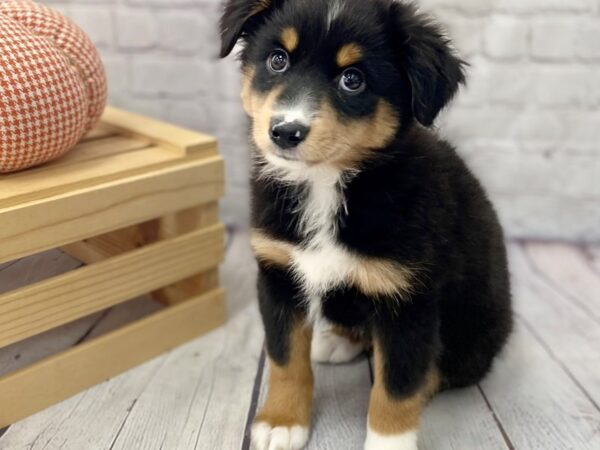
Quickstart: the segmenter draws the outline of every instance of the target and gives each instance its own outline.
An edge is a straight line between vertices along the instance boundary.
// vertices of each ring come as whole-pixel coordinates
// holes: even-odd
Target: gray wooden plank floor
[[[419,444],[423,450],[452,449],[600,449],[600,247],[544,242],[512,242],[509,246],[516,314],[516,330],[490,375],[477,387],[443,393],[435,398],[426,409]],[[248,448],[248,424],[265,395],[264,337],[256,304],[255,269],[245,230],[230,231],[227,258],[222,270],[223,283],[227,289],[230,320],[226,326],[0,431],[0,450],[27,449],[164,449],[239,450]],[[314,426],[308,450],[362,449],[371,379],[369,363],[365,358],[342,366],[315,366],[316,384]],[[135,317],[151,313],[160,307],[147,298],[141,298],[0,350],[0,374],[6,373],[58,351],[97,336]],[[0,266],[0,293],[78,267],[79,263],[59,251],[52,251]]]

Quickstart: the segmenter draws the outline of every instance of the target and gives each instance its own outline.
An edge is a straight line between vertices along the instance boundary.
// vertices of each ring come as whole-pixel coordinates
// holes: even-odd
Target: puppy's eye
[[[364,74],[358,69],[354,68],[349,68],[344,71],[340,79],[340,88],[348,93],[352,94],[356,94],[361,92],[365,89],[366,85]]]
[[[280,49],[275,51],[270,54],[267,63],[267,67],[273,72],[278,73],[282,73],[286,71],[289,67],[289,56],[285,51]]]

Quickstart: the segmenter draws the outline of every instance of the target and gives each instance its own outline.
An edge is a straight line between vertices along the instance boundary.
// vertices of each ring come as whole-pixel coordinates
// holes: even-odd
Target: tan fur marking
[[[240,95],[244,109],[248,115],[253,116],[253,100],[252,83],[254,78],[255,72],[255,68],[253,67],[247,66],[242,68],[242,87]]]
[[[426,379],[420,389],[411,397],[399,399],[392,398],[386,390],[384,379],[385,362],[377,340],[375,340],[374,345],[375,378],[370,398],[368,415],[369,427],[378,433],[385,435],[396,435],[416,430],[419,425],[421,414],[426,403],[437,391],[439,387],[439,378],[437,369],[433,369],[428,372]]]
[[[408,297],[413,293],[416,276],[416,270],[385,259],[368,257],[355,254],[351,254],[351,262],[347,281],[367,295],[378,296],[393,296]],[[290,266],[293,262],[292,257],[295,247],[291,243],[276,239],[259,230],[253,230],[251,237],[251,245],[257,259],[263,263],[280,267]]]
[[[388,260],[366,257],[358,257],[356,266],[352,272],[350,282],[364,293],[370,295],[384,295],[389,296],[398,295],[402,296],[411,294],[413,291],[414,275],[412,270],[404,266]]]
[[[269,358],[269,386],[267,399],[261,411],[256,417],[255,422],[265,421],[272,426],[278,426],[309,425],[313,399],[314,382],[310,359],[311,329],[299,320],[295,325],[290,337],[290,347],[289,360],[286,365],[280,366]]]
[[[249,16],[250,17],[251,17],[264,11],[271,7],[271,1],[269,0],[259,0],[255,6],[252,10]]]
[[[357,63],[362,59],[363,55],[362,49],[359,45],[354,43],[349,43],[351,44],[346,44],[340,48],[337,54],[336,59],[337,64],[339,68],[350,66]]]
[[[287,27],[282,31],[281,38],[281,42],[285,49],[291,54],[297,47],[299,42],[299,37],[297,32],[295,28],[291,27]]]
[[[274,105],[277,99],[283,90],[282,86],[276,87],[265,96],[261,96],[260,94],[253,92],[251,96],[251,104],[252,110],[251,117],[253,117],[253,123],[252,132],[254,140],[259,150],[264,153],[273,147],[269,135],[270,124]]]
[[[293,246],[290,244],[280,240],[273,239],[266,234],[258,230],[253,230],[250,241],[251,241],[251,246],[257,259],[264,264],[281,267],[285,267],[291,265],[291,254],[293,250]]]
[[[327,101],[322,102],[319,113],[311,125],[311,131],[302,147],[304,159],[310,164],[329,162],[344,170],[350,170],[355,168],[370,155],[373,150],[385,146],[394,135],[399,125],[399,117],[388,103],[381,99],[374,114],[370,118],[345,121],[341,121],[332,105]]]

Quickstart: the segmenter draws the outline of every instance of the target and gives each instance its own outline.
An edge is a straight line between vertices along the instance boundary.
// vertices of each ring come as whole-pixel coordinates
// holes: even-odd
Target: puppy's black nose
[[[310,129],[301,123],[296,121],[292,122],[276,121],[272,121],[271,124],[270,134],[271,140],[281,148],[286,149],[297,147],[300,143],[306,139]]]

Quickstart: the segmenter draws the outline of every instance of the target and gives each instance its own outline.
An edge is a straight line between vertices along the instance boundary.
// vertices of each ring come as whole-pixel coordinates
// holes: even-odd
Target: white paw
[[[364,450],[417,450],[417,431],[411,431],[395,435],[383,435],[376,432],[369,427],[367,433],[367,437],[365,443]]]
[[[309,435],[309,428],[298,425],[290,427],[273,427],[265,422],[257,422],[252,427],[251,436],[252,450],[299,450],[305,447],[308,441]]]
[[[335,363],[333,364],[348,362],[357,357],[364,349],[363,345],[359,343],[354,343],[347,338],[339,335],[334,332],[331,327],[316,325],[313,334],[311,346],[311,357],[313,361],[321,363]]]

